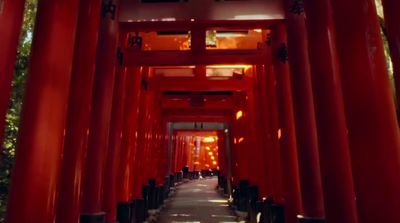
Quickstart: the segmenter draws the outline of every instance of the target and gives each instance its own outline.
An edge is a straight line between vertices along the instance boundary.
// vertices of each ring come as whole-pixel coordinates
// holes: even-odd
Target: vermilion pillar
[[[301,11],[297,11],[299,4],[301,10],[301,1],[284,0],[284,5],[286,13],[286,20],[288,39],[289,61],[291,73],[296,130],[300,171],[304,214],[307,217],[324,217],[324,207],[321,180],[319,159],[317,135],[313,96],[311,81],[310,66],[308,51],[307,33],[305,23],[305,16]]]
[[[125,108],[124,117],[124,121],[122,129],[122,137],[120,159],[118,175],[119,192],[118,201],[122,203],[126,203],[130,201],[133,197],[134,165],[136,155],[137,147],[138,125],[138,111],[139,107],[140,93],[141,75],[139,66],[134,68],[127,68],[126,91]]]
[[[59,187],[59,180],[65,125],[66,121],[70,79],[73,59],[76,26],[78,15],[79,5],[77,0],[67,1],[59,0],[39,1],[36,25],[34,34],[29,74],[24,105],[19,139],[16,154],[16,159],[12,177],[12,184],[10,190],[6,221],[10,223],[35,222],[52,223],[55,218],[57,194]]]
[[[164,136],[164,129],[163,122],[161,122],[161,114],[159,114],[159,118],[157,121],[158,125],[157,134],[156,140],[157,139],[158,154],[158,158],[155,164],[157,167],[157,182],[161,183],[165,183],[166,177],[169,175],[167,170],[167,166],[168,152],[167,154],[168,149],[166,146],[166,144]]]
[[[400,26],[399,28],[400,14],[399,12],[400,8],[400,2],[395,0],[382,0],[382,5],[383,3],[385,21],[387,33],[391,54],[393,65],[394,74],[396,90],[397,94],[397,102],[399,105],[400,97],[400,40]]]
[[[258,133],[259,132],[263,149],[264,165],[264,176],[266,184],[265,192],[267,196],[273,196],[273,187],[274,189],[273,182],[273,163],[269,161],[270,151],[269,153],[270,145],[270,137],[268,137],[269,131],[267,128],[269,121],[269,111],[270,113],[269,107],[266,102],[267,102],[267,85],[266,80],[265,65],[258,65],[256,68],[258,87],[258,91],[260,99],[259,108],[261,111],[260,118],[260,122],[263,127],[259,129]]]
[[[226,152],[226,148],[225,144],[226,144],[225,140],[224,133],[221,129],[217,134],[218,138],[218,164],[220,173],[221,173],[226,179],[228,170]]]
[[[274,201],[281,204],[284,202],[283,195],[283,191],[281,165],[281,159],[280,148],[278,138],[279,130],[279,126],[277,110],[276,77],[272,65],[266,65],[265,79],[262,81],[265,81],[266,85],[265,89],[267,94],[266,100],[266,104],[268,109],[266,127],[267,131],[268,143],[267,154],[268,160],[271,164],[272,169],[271,173],[272,187],[272,194]]]
[[[177,152],[176,147],[176,140],[177,142],[175,131],[172,135],[171,139],[173,142],[172,141],[171,156],[171,173],[169,174],[175,174],[175,170],[176,156]]]
[[[120,155],[126,155],[124,154],[120,154],[121,148],[121,141],[124,112],[125,99],[126,93],[127,68],[125,68],[118,64],[115,80],[113,100],[112,106],[111,123],[106,161],[107,166],[104,174],[103,209],[106,213],[106,222],[113,223],[117,221],[117,200],[118,186],[121,182],[118,182],[118,168],[120,159]]]
[[[231,167],[235,169],[234,183],[238,183],[239,180],[249,180],[250,173],[249,164],[249,160],[250,154],[248,150],[249,142],[249,135],[248,133],[249,129],[247,125],[249,119],[249,114],[246,109],[247,99],[247,94],[243,92],[239,92],[234,95],[236,103],[234,111],[234,119],[232,123],[232,130],[234,141],[232,145],[233,149],[232,152],[236,154],[233,157],[233,167]]]
[[[59,200],[57,209],[56,222],[61,223],[79,222],[81,202],[81,192],[84,169],[86,157],[88,134],[94,74],[94,65],[96,58],[98,31],[100,20],[100,9],[101,1],[97,0],[91,0],[80,3],[79,15],[75,46],[74,59],[72,74],[67,122],[65,139],[60,190],[59,191]]]
[[[284,193],[285,217],[287,223],[297,223],[297,215],[302,214],[302,205],[299,170],[297,146],[294,115],[290,73],[289,66],[287,65],[287,61],[279,59],[278,55],[279,51],[284,50],[287,44],[286,35],[283,26],[276,26],[273,30],[273,49],[272,62],[276,76],[277,100],[277,105],[279,124],[279,141],[281,154],[282,180]]]
[[[138,146],[135,160],[134,176],[135,174],[134,187],[134,198],[142,198],[142,186],[148,182],[148,174],[150,166],[149,165],[149,159],[148,155],[149,151],[149,145],[151,126],[151,116],[150,105],[152,101],[151,98],[151,94],[150,90],[146,84],[147,87],[143,86],[140,101],[141,99],[140,105],[138,135]],[[145,68],[144,78],[148,76],[148,68]]]
[[[4,0],[0,2],[0,30],[2,30],[0,36],[0,105],[0,151],[2,148],[3,137],[5,121],[5,116],[9,102],[10,90],[11,85],[12,81],[15,62],[16,55],[20,32],[22,24],[23,15],[24,7],[25,0]]]
[[[398,208],[400,204],[400,171],[400,149],[399,128],[397,122],[392,94],[389,82],[379,24],[373,0],[356,0],[350,1],[336,0],[331,2],[337,37],[337,46],[341,70],[342,84],[351,154],[357,204],[360,222],[365,223],[379,222],[394,223],[399,221],[400,215]]]
[[[312,0],[304,0],[307,22],[309,45],[309,51],[312,77],[319,144],[319,148],[325,207],[326,218],[327,222],[357,223],[357,211],[355,201],[354,185],[352,176],[349,146],[340,78],[339,64],[337,58],[335,39],[335,34],[333,26],[331,6],[329,0],[310,1]]]
[[[258,186],[260,195],[263,196],[267,196],[267,188],[265,176],[265,166],[266,160],[263,152],[264,148],[262,142],[263,137],[262,130],[265,127],[256,124],[261,122],[261,110],[259,107],[255,107],[257,102],[257,105],[263,103],[257,91],[259,89],[259,85],[256,81],[257,77],[253,77],[254,79],[254,89],[248,95],[248,106],[249,117],[248,128],[250,132],[249,137],[250,145],[248,150],[249,156],[251,160],[249,163],[251,169],[250,172],[250,182]]]
[[[115,66],[117,59],[117,48],[118,30],[117,11],[112,12],[112,10],[107,13],[102,15],[100,26],[95,73],[91,118],[90,123],[88,144],[87,159],[85,170],[84,179],[81,215],[81,223],[90,222],[94,219],[101,219],[105,214],[102,209],[103,189],[105,162],[107,151],[109,135],[111,112],[113,97]],[[117,4],[117,1],[113,1],[113,4]]]

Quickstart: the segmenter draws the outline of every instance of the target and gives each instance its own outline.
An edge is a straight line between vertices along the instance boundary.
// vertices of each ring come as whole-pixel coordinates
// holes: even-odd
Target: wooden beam
[[[217,80],[211,80],[207,79],[203,80],[199,80],[197,81],[192,78],[178,77],[169,77],[167,78],[156,78],[154,85],[158,86],[159,91],[188,91],[189,88],[191,92],[192,91],[246,91],[252,89],[252,82],[250,78],[239,79]]]
[[[257,65],[264,64],[268,57],[270,57],[266,50],[259,49],[261,50],[209,50],[202,54],[189,51],[142,51],[126,50],[125,55],[124,66],[176,66],[199,65],[235,64],[242,64]]]
[[[187,31],[199,28],[211,29],[226,30],[251,29],[265,29],[273,25],[283,23],[285,20],[245,20],[217,21],[219,20],[211,21],[157,21],[153,22],[149,21],[134,22],[136,21],[128,22],[120,22],[120,26],[121,30],[130,32],[143,31]]]

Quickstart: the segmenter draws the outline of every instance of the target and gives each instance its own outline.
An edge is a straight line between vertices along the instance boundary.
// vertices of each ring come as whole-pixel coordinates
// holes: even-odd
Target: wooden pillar
[[[343,98],[340,80],[340,73],[336,50],[335,35],[332,18],[332,12],[329,0],[320,0],[316,2],[309,0],[304,0],[307,22],[310,61],[316,114],[322,180],[324,196],[326,220],[328,222],[357,223],[357,211],[355,201],[355,195],[351,167],[351,161],[348,141]]]
[[[135,174],[134,189],[135,187],[134,196],[136,198],[142,198],[142,186],[148,183],[148,175],[150,166],[149,159],[149,145],[150,135],[151,127],[150,129],[151,121],[151,108],[150,104],[152,103],[151,97],[151,93],[149,88],[143,85],[142,88],[139,116],[138,135],[138,143],[137,154],[135,163],[134,176]],[[144,77],[148,78],[148,68],[145,68]]]
[[[399,12],[400,8],[400,2],[395,0],[382,0],[384,12],[385,21],[387,38],[388,38],[393,66],[394,75],[397,100],[397,104],[400,105],[399,100],[400,102],[400,26],[399,28],[400,14]]]
[[[235,181],[235,183],[241,180],[249,180],[250,175],[249,160],[250,153],[247,149],[249,144],[249,135],[248,133],[249,129],[246,125],[249,120],[249,114],[246,109],[247,95],[243,92],[238,92],[235,96],[236,103],[234,111],[234,119],[233,123],[232,132],[234,135],[233,152],[235,153],[233,166],[236,170],[237,175]]]
[[[323,218],[325,214],[321,181],[316,123],[314,108],[313,94],[312,89],[308,48],[307,34],[305,22],[305,16],[302,11],[297,11],[298,5],[302,1],[289,0],[285,0],[284,4],[286,15],[286,20],[288,39],[289,63],[291,70],[292,88],[298,150],[302,193],[304,214],[306,217],[319,218]]]
[[[375,7],[374,0],[356,0],[350,1],[336,0],[331,2],[337,39],[337,46],[341,71],[341,77],[351,154],[357,206],[359,215],[359,221],[363,223],[381,222],[390,223],[398,222],[400,218],[400,213],[397,209],[400,205],[400,171],[400,147],[399,128],[397,122],[392,94],[389,82],[380,30]]]
[[[267,94],[267,85],[266,80],[265,65],[258,65],[256,71],[259,85],[260,103],[259,102],[261,113],[261,117],[260,122],[262,127],[259,131],[261,135],[261,141],[263,148],[264,166],[264,176],[266,185],[265,192],[266,196],[263,197],[268,197],[272,196],[274,187],[273,184],[273,164],[270,160],[269,155],[270,157],[270,144],[271,140],[268,136],[269,132],[267,126],[269,126],[269,116],[270,118],[269,111],[270,113],[269,107],[267,104],[268,99]]]
[[[255,76],[253,76],[254,84],[254,88],[248,95],[248,104],[247,104],[249,115],[249,121],[247,125],[249,132],[249,138],[251,146],[247,147],[249,148],[248,152],[250,156],[250,160],[249,164],[251,169],[250,172],[250,183],[258,186],[260,196],[264,197],[268,196],[265,175],[265,166],[267,162],[264,153],[265,148],[263,145],[263,130],[265,127],[256,123],[261,123],[262,119],[262,112],[261,106],[255,106],[265,103],[260,96],[259,91],[261,89],[256,76],[261,75],[265,75],[260,73],[255,73]]]
[[[139,111],[137,145],[135,160],[134,165],[134,178],[133,185],[134,189],[133,198],[142,198],[142,178],[141,178],[144,174],[144,168],[142,168],[144,164],[144,146],[146,135],[146,129],[144,128],[145,124],[147,104],[148,103],[146,99],[148,94],[147,89],[143,83],[145,83],[145,79],[147,75],[145,70],[142,74],[141,85],[141,92],[139,102]]]
[[[122,129],[122,137],[120,158],[119,169],[118,174],[119,172],[118,181],[119,187],[118,192],[119,190],[118,202],[123,203],[128,203],[133,198],[133,194],[134,168],[134,162],[137,162],[136,156],[137,148],[138,124],[138,112],[140,100],[141,71],[141,70],[138,66],[134,68],[127,68],[126,92],[125,107],[124,117],[124,121]]]
[[[14,68],[18,44],[19,42],[19,37],[22,25],[23,16],[25,0],[0,0],[0,28],[1,32],[0,37],[0,103],[0,153],[2,148],[5,122],[5,117],[9,103],[10,91],[14,72]]]
[[[91,0],[82,2],[79,7],[79,14],[78,23],[75,46],[74,59],[70,91],[67,124],[64,145],[64,151],[62,165],[61,183],[59,193],[59,199],[56,218],[56,223],[70,223],[79,221],[81,202],[81,192],[86,155],[88,135],[87,131],[89,126],[94,74],[95,69],[93,65],[96,59],[96,54],[98,34],[100,19],[100,12],[101,0]],[[97,10],[88,10],[92,8]]]
[[[287,223],[297,223],[297,215],[302,214],[302,205],[300,181],[298,158],[296,135],[291,84],[290,70],[286,60],[282,60],[279,55],[286,50],[287,45],[286,33],[283,26],[277,26],[272,30],[273,40],[272,38],[273,48],[272,62],[276,76],[277,86],[277,100],[279,124],[279,130],[278,134],[281,153],[282,179],[284,192],[285,218]]]
[[[109,137],[108,148],[106,159],[106,164],[103,182],[104,187],[103,196],[103,209],[106,214],[106,222],[113,223],[117,221],[117,201],[118,185],[120,185],[120,182],[118,182],[118,167],[120,159],[121,145],[122,128],[123,124],[124,110],[126,91],[127,69],[119,65],[116,73],[113,97],[111,120],[111,124]]]
[[[71,71],[73,60],[76,25],[78,17],[79,1],[48,0],[39,2],[36,26],[34,32],[29,74],[24,105],[22,115],[21,127],[16,154],[16,159],[13,172],[6,219],[8,223],[36,222],[51,223],[55,220],[57,193],[59,188],[59,178],[60,174],[65,125],[67,116],[67,109]]]
[[[115,71],[115,66],[117,59],[118,25],[118,0],[109,2],[116,7],[114,12],[109,4],[103,1],[103,7],[110,7],[108,12],[102,15],[100,26],[97,55],[95,73],[91,116],[89,132],[87,159],[85,170],[83,188],[81,216],[80,223],[90,222],[96,219],[101,219],[106,216],[102,207],[104,174],[105,166],[105,161],[107,153],[110,125],[113,96]]]
[[[267,151],[269,152],[268,156],[271,163],[272,171],[271,170],[272,190],[272,196],[275,202],[281,204],[284,202],[283,195],[282,175],[281,166],[281,158],[279,141],[278,137],[279,131],[279,126],[277,106],[277,101],[276,76],[272,65],[268,64],[265,68],[265,78],[264,80],[266,85],[265,90],[267,95],[266,100],[266,104],[268,108],[267,119],[267,136],[269,141]]]

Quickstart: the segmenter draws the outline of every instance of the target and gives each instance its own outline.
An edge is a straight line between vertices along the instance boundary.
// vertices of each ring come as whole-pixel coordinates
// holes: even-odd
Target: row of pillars
[[[267,84],[276,79],[277,109],[282,117],[277,117],[282,136],[280,141],[285,202],[307,217],[324,218],[331,222],[397,222],[400,217],[396,209],[399,205],[399,136],[394,104],[391,96],[379,26],[373,1],[321,0],[317,4],[304,0],[305,13],[299,1],[287,1],[286,28],[287,27],[290,70],[284,65],[275,67],[275,77],[267,75]],[[105,160],[112,163],[116,153],[107,147],[120,144],[115,129],[132,128],[117,120],[123,108],[105,106],[118,101],[113,99],[113,95],[126,94],[121,85],[124,75],[113,76],[117,37],[117,21],[108,15],[100,20],[100,1],[68,1],[52,0],[45,3],[40,0],[33,44],[31,64],[15,166],[8,213],[8,222],[28,222],[35,219],[45,222],[54,221],[59,190],[61,185],[59,177],[66,167],[73,168],[76,175],[86,177],[71,178],[76,190],[82,185],[88,185],[83,191],[82,210],[90,214],[102,211],[102,188],[107,176],[116,176],[115,171],[103,174]],[[0,62],[0,110],[3,118],[8,103],[10,84],[18,37],[22,19],[23,1],[4,0],[0,14],[1,43]],[[399,3],[395,1],[385,0],[384,5],[387,28],[397,83],[399,79],[399,30],[397,26]],[[75,150],[75,165],[64,167],[61,160],[67,158],[71,149]],[[73,100],[78,100],[81,106],[71,113]],[[276,123],[271,123],[270,134],[275,135]],[[78,84],[77,90],[70,90],[69,82]],[[151,128],[141,138],[149,139]],[[94,84],[88,87],[85,77]],[[74,189],[73,198],[80,199]],[[267,169],[266,177],[274,175]],[[138,160],[135,165],[143,164],[144,160]],[[296,161],[300,169],[296,175]],[[65,122],[76,127],[65,127]],[[300,185],[295,184],[300,175]],[[135,172],[139,168],[127,168]],[[143,144],[149,147],[148,141]]]
[[[233,123],[232,129],[234,141],[232,158],[233,180],[250,179],[250,182],[259,186],[261,195],[274,197],[275,202],[284,204],[286,208],[286,222],[292,223],[297,222],[298,214],[311,221],[318,221],[355,223],[398,222],[400,218],[397,208],[400,204],[400,173],[400,138],[395,105],[391,91],[384,53],[383,44],[375,4],[372,0],[365,1],[323,0],[316,2],[309,0],[303,1],[285,1],[286,17],[286,30],[281,26],[272,27],[272,66],[267,62],[265,66],[257,66],[256,89],[244,99],[249,102],[236,110],[249,109],[249,117]],[[383,0],[389,40],[393,61],[397,89],[400,89],[399,48],[400,34],[398,26],[400,5],[397,1]],[[238,133],[246,123],[252,123],[253,129],[257,122],[263,124],[254,131],[246,127],[256,137],[246,136],[250,143],[235,146],[244,133]],[[260,171],[256,176],[252,176],[253,171]],[[255,102],[264,102],[255,106]],[[251,150],[252,156],[246,155]]]
[[[167,156],[163,146],[166,139],[161,123],[161,113],[155,109],[155,96],[143,86],[143,78],[147,76],[148,69],[136,67],[128,68],[121,66],[116,56],[118,45],[124,42],[119,39],[119,24],[118,19],[119,1],[111,1],[109,5],[100,0],[72,1],[52,0],[39,1],[26,92],[18,141],[15,164],[12,175],[6,221],[10,223],[31,222],[86,222],[98,221],[116,222],[117,203],[127,203],[142,196],[142,186],[150,178],[157,179],[160,184],[166,175],[167,163],[161,158]],[[9,98],[9,94],[24,7],[24,0],[0,0],[0,49],[0,125],[4,127],[4,118]],[[158,154],[151,157],[150,153]]]

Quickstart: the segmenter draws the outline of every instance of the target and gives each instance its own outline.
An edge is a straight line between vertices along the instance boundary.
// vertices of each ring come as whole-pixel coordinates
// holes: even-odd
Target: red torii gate
[[[307,25],[302,11],[293,11],[292,3],[288,0],[285,6],[287,10],[286,21],[294,110],[291,109],[289,70],[275,61],[278,89],[278,108],[284,116],[280,122],[283,137],[287,137],[287,144],[281,143],[289,152],[285,156],[292,166],[284,176],[296,176],[295,145],[298,147],[302,202],[299,198],[300,187],[287,188],[290,183],[285,183],[286,199],[293,199],[293,213],[303,214],[307,217],[319,217],[334,222],[383,222],[394,223],[399,221],[400,213],[396,211],[400,204],[399,147],[399,134],[393,101],[391,97],[379,28],[373,0],[333,1],[324,0],[316,4],[304,0]],[[60,191],[67,184],[72,184],[67,188],[70,201],[61,206],[62,211],[74,221],[82,213],[92,216],[107,211],[110,219],[114,218],[111,210],[104,210],[109,204],[103,204],[102,186],[112,181],[103,177],[104,162],[110,144],[107,139],[110,120],[117,121],[123,101],[113,100],[113,93],[124,93],[124,69],[118,68],[118,77],[114,81],[115,58],[118,37],[118,17],[114,18],[108,14],[99,19],[101,1],[70,1],[51,0],[39,2],[38,16],[33,41],[33,49],[15,168],[13,174],[7,217],[7,222],[54,222]],[[4,123],[4,115],[7,107],[14,61],[21,24],[24,0],[2,0],[0,4],[0,86],[0,124]],[[400,37],[396,27],[400,2],[385,0],[384,5],[393,60],[397,79],[400,64],[399,49],[396,45]],[[120,131],[120,125],[113,122],[112,135]],[[284,31],[272,31],[281,35],[278,39],[285,43]],[[84,182],[83,199],[79,198],[81,181]],[[57,223],[66,219],[57,214]],[[204,63],[214,60],[204,56]],[[62,159],[71,161],[63,166]],[[64,183],[59,183],[62,171]],[[86,152],[85,141],[90,141]],[[87,161],[85,165],[84,158],[87,152]]]

